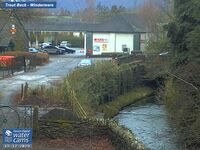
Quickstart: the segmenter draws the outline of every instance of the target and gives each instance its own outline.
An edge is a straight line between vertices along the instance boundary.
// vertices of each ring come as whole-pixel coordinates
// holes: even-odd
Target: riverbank
[[[120,110],[121,110],[125,107],[137,102],[142,99],[149,96],[154,92],[151,88],[147,87],[139,87],[134,89],[129,92],[118,97],[114,100],[105,104],[101,105],[97,108],[98,111],[104,113],[104,117],[107,118],[111,118],[118,114]]]

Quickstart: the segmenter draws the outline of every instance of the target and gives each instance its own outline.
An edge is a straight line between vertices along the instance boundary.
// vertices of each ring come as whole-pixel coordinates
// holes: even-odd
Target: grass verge
[[[147,87],[138,87],[140,88],[136,88],[125,94],[118,97],[114,100],[110,102],[99,106],[97,109],[99,112],[103,112],[105,114],[105,118],[110,118],[116,115],[121,109],[138,101],[152,94],[153,92],[153,90],[151,88]]]

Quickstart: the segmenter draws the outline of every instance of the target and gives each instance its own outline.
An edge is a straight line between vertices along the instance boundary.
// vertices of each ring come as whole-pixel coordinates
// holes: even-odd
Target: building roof
[[[25,29],[28,31],[36,31],[34,32],[41,31],[73,31],[71,32],[80,31],[85,31],[87,26],[86,23],[83,23],[79,20],[81,19],[67,17],[59,16],[57,17],[44,17],[38,18],[34,20],[32,20],[28,22],[24,22]]]
[[[59,32],[60,31],[85,32],[85,31],[92,32],[98,32],[125,33],[145,32],[149,31],[148,30],[144,25],[140,19],[134,14],[123,13],[112,17],[107,19],[104,21],[100,23],[82,23],[80,19],[58,16],[60,17],[47,17],[45,18],[43,17],[39,19],[33,20],[28,22],[24,22],[25,29],[28,31],[36,31],[34,32],[43,31],[55,31]]]
[[[88,30],[90,30],[94,32],[110,32],[119,33],[117,32],[125,33],[129,33],[144,32],[148,32],[148,29],[147,29],[139,18],[139,17],[134,14],[122,13],[123,14],[116,15],[111,17],[100,23],[95,25],[93,23],[93,27]]]
[[[134,31],[137,32],[149,32],[149,30],[147,26],[138,15],[131,13],[125,13],[121,14],[121,16],[126,22],[132,26]]]

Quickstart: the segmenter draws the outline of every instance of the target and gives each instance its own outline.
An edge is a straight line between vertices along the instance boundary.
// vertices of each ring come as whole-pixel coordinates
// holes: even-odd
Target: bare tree
[[[58,15],[63,16],[70,16],[71,15],[69,11],[63,8],[62,8],[58,11]]]
[[[86,0],[86,4],[87,8],[86,9],[86,19],[85,17],[86,21],[94,22],[95,20],[95,0]]]
[[[155,0],[147,0],[149,1],[145,1],[145,3],[138,9],[138,13],[141,20],[147,25],[148,29],[151,33],[149,36],[150,40],[156,40],[164,36],[163,28],[163,24],[167,23],[168,21],[168,17],[165,12],[165,11],[161,9],[161,8]]]
[[[95,15],[95,4],[96,0],[85,0],[86,6],[86,8],[84,9],[82,9],[77,12],[76,12],[75,16],[77,16],[81,18],[83,20],[81,21],[88,22],[95,22],[96,18]]]
[[[144,22],[145,22],[150,30],[154,32],[156,29],[156,24],[158,21],[158,16],[159,18],[158,14],[160,11],[156,4],[155,2],[154,4],[154,2],[150,0],[151,1],[145,1],[145,3],[140,7],[138,12],[140,17],[143,21]]]

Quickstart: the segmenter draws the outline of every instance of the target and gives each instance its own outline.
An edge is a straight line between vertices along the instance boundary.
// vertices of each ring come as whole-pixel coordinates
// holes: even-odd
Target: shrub
[[[86,110],[92,111],[96,110],[97,106],[109,102],[113,100],[120,95],[121,95],[132,90],[133,88],[138,86],[144,73],[143,67],[141,66],[136,66],[133,64],[126,64],[119,66],[118,65],[115,61],[102,61],[90,67],[82,68],[77,69],[71,73],[70,73],[66,79],[69,83],[71,89],[75,91],[77,98],[82,105],[86,108]]]
[[[169,51],[167,52],[171,51],[172,47],[170,42],[168,38],[166,37],[162,37],[164,38],[160,38],[157,40],[150,40],[150,42],[148,44],[147,49],[149,53],[158,53],[165,52]]]
[[[143,66],[132,64],[124,64],[120,66],[114,61],[103,61],[95,64],[91,66],[82,68],[77,68],[67,76],[61,84],[57,86],[46,89],[44,94],[38,96],[46,98],[53,101],[58,100],[63,102],[69,106],[73,106],[74,108],[75,99],[79,100],[78,101],[85,110],[87,110],[87,114],[92,114],[96,111],[98,106],[112,101],[117,97],[130,91],[142,83],[141,79],[143,78],[144,72]]]
[[[171,118],[175,123],[177,129],[182,141],[183,141],[188,148],[189,149],[198,149],[200,146],[200,128],[199,130],[200,122],[200,94],[199,90],[200,86],[200,70],[195,68],[199,68],[199,64],[191,63],[184,66],[177,68],[176,72],[175,73],[179,78],[179,79],[171,77],[166,83],[164,93],[164,101],[166,105]]]
[[[20,51],[9,51],[7,52],[2,54],[2,55],[9,56],[17,56],[15,57],[19,56],[22,56],[26,58],[30,58],[33,54],[29,53],[30,52]]]
[[[49,57],[48,53],[37,53],[36,55],[36,59],[37,65],[41,65],[45,63],[48,63],[49,61]]]
[[[7,52],[1,55],[10,56],[21,57],[25,57],[25,59],[27,59],[31,60],[31,64],[37,65],[41,65],[45,63],[48,63],[49,59],[49,57],[48,53],[37,53],[35,54],[23,51],[9,51],[11,52]]]

